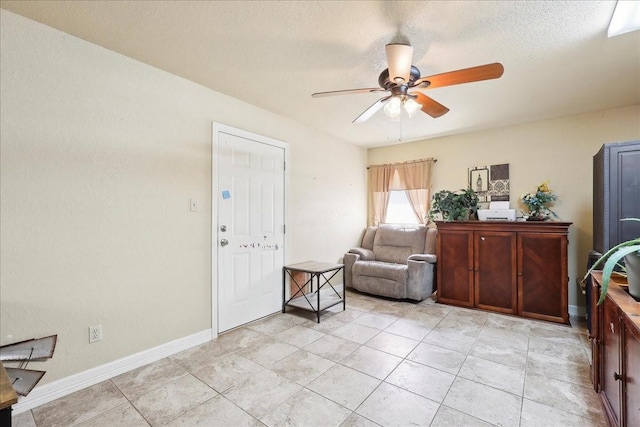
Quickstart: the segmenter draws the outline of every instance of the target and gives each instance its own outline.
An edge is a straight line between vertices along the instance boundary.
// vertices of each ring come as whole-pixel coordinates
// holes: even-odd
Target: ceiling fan
[[[382,71],[378,79],[379,87],[342,90],[312,93],[312,97],[319,97],[348,94],[379,92],[390,92],[390,94],[378,100],[355,119],[354,123],[364,122],[383,107],[387,116],[392,118],[398,117],[401,113],[402,106],[411,118],[419,109],[434,118],[440,117],[449,111],[449,109],[423,93],[422,90],[498,78],[502,76],[504,69],[501,63],[493,63],[444,73],[421,78],[419,69],[411,64],[413,51],[413,47],[407,44],[391,43],[385,46],[388,68]]]

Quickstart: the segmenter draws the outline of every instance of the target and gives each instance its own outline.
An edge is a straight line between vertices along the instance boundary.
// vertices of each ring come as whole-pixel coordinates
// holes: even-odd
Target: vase
[[[527,221],[545,221],[549,218],[548,217],[542,214],[537,213],[532,213],[527,217]]]
[[[625,256],[625,263],[627,276],[627,280],[629,287],[629,292],[635,299],[640,301],[640,252],[634,252]]]

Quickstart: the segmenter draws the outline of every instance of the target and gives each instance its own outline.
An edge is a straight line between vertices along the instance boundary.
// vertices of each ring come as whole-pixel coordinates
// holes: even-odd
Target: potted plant
[[[528,213],[523,213],[528,221],[544,221],[548,219],[552,216],[557,217],[557,215],[548,207],[557,201],[557,195],[555,195],[548,185],[548,181],[545,181],[537,187],[535,193],[528,193],[522,196],[521,200],[522,204],[526,206],[528,210]]]
[[[432,220],[436,220],[440,219],[445,221],[468,220],[471,214],[475,214],[479,200],[477,195],[473,189],[469,188],[456,191],[443,190],[433,194],[432,201],[432,206],[428,216]]]
[[[594,263],[585,276],[584,281],[592,271],[600,268],[603,263],[602,272],[601,295],[597,304],[601,304],[607,292],[611,276],[616,265],[627,274],[627,279],[629,286],[629,293],[635,298],[640,300],[640,237],[622,242],[608,250],[599,260]],[[627,218],[620,221],[640,221],[640,218]],[[618,264],[622,258],[625,258],[625,265]]]

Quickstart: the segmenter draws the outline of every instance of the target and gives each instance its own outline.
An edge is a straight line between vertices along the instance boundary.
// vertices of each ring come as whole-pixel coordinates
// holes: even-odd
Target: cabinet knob
[[[623,377],[622,375],[615,372],[614,371],[614,376],[613,374],[614,380],[619,381],[620,381],[624,378]]]

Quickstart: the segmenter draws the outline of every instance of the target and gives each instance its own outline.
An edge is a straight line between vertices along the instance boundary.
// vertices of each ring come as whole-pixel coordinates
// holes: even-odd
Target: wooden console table
[[[571,223],[547,221],[539,222],[486,221],[454,221],[450,222],[438,222],[437,259],[438,302],[563,323],[569,323],[568,306],[568,229]]]
[[[600,305],[595,304],[600,297],[601,272],[594,272],[592,286],[593,303],[591,308],[592,328],[591,342],[592,352],[592,379],[595,389],[600,395],[609,426],[630,427],[640,426],[640,303],[628,294],[625,277],[613,274],[604,302]]]
[[[283,303],[282,312],[285,312],[286,306],[290,306],[316,313],[317,317],[317,322],[320,323],[320,315],[321,311],[341,303],[343,304],[343,310],[346,309],[346,294],[344,284],[344,265],[313,261],[300,263],[283,267]],[[333,277],[341,271],[343,274],[343,285],[342,294],[339,293],[330,282]],[[287,301],[286,296],[286,288],[287,276],[291,280],[292,286],[296,290]],[[295,272],[307,273],[310,278],[304,283],[299,283],[294,276]],[[326,286],[330,287],[332,291],[327,292],[321,297],[321,290]],[[324,275],[329,273],[333,273],[328,277]],[[305,293],[309,289],[310,293]]]
[[[11,426],[12,418],[11,411],[12,413],[12,405],[17,403],[17,395],[14,390],[4,367],[0,361],[0,425],[5,426]]]

